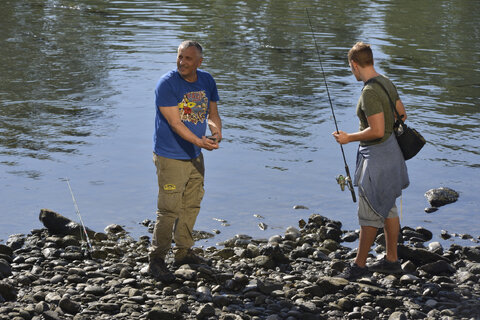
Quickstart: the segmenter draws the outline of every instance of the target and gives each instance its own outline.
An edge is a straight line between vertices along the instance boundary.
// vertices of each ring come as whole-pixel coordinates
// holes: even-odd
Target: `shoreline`
[[[82,243],[75,235],[52,235],[52,226],[44,221],[45,228],[32,230],[29,235],[12,235],[0,248],[0,319],[76,319],[290,319],[438,319],[480,319],[480,247],[477,238],[473,238],[471,247],[452,243],[449,249],[432,240],[432,233],[424,228],[402,227],[403,244],[399,244],[399,256],[402,261],[403,275],[372,274],[352,282],[336,277],[355,256],[355,251],[344,245],[356,241],[358,234],[354,231],[342,230],[342,223],[317,214],[312,214],[307,221],[300,220],[300,228],[288,227],[284,234],[273,236],[268,239],[255,239],[245,235],[238,235],[224,242],[222,247],[193,248],[212,262],[208,265],[184,265],[175,270],[168,259],[169,267],[175,273],[176,281],[167,285],[155,280],[147,274],[149,237],[144,235],[135,241],[121,226],[112,225],[105,228],[105,234],[88,230],[93,247],[90,259],[82,252]],[[382,234],[379,234],[371,254],[370,263],[383,254]]]

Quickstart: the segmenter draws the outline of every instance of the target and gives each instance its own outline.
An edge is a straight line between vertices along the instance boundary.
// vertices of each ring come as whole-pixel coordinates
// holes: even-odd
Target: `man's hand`
[[[208,138],[215,142],[220,143],[222,139],[222,136],[220,131],[215,131],[217,132],[212,132],[212,135],[208,136],[207,138]]]
[[[201,148],[211,151],[219,148],[219,146],[217,142],[210,139],[205,136],[203,136],[201,140],[199,139],[197,144],[196,145]]]
[[[337,142],[340,144],[346,144],[350,142],[349,139],[349,137],[347,133],[343,131],[339,130],[338,132],[336,131],[332,133],[332,134]]]

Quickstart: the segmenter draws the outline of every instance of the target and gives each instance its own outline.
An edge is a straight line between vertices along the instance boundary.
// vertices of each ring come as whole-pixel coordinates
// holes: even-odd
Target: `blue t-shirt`
[[[201,152],[200,148],[182,138],[173,131],[167,121],[161,113],[158,107],[171,107],[175,106],[179,108],[181,119],[188,129],[200,138],[205,135],[207,126],[207,119],[210,101],[217,102],[219,98],[216,84],[212,76],[207,72],[197,69],[198,80],[192,83],[183,79],[177,70],[173,70],[162,76],[157,85],[155,91],[155,107],[156,111],[154,141],[154,151],[157,155],[173,159],[192,159],[198,157]]]

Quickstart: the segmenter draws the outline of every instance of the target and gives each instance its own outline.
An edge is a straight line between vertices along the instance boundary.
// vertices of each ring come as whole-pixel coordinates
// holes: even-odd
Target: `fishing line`
[[[92,250],[92,246],[86,229],[81,216],[78,206],[71,187],[68,178],[65,178],[66,181],[71,194],[75,209],[77,215],[80,221],[82,229],[84,233],[86,238],[87,248],[87,255]],[[82,234],[80,230],[80,235],[83,241],[83,239]]]
[[[306,7],[306,12],[311,31],[315,46],[323,77],[332,113],[337,133],[339,133],[339,131],[334,111],[332,101],[330,95],[325,73],[324,71],[320,53],[316,40],[313,28],[308,10]],[[341,152],[343,157],[344,165],[345,163],[346,179],[342,176],[337,177],[337,181],[340,185],[343,192],[345,183],[347,182],[348,188],[351,192],[353,202],[356,202],[356,198],[354,189],[352,181],[343,148],[342,144],[340,144]]]

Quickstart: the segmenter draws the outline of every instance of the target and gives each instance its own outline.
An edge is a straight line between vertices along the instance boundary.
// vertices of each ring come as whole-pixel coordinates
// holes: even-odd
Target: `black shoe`
[[[174,264],[176,266],[180,266],[186,264],[192,264],[201,265],[199,264],[209,265],[211,261],[195,254],[192,249],[188,249],[186,253],[187,254],[182,255],[179,257],[175,257]]]
[[[391,262],[386,259],[386,257],[385,257],[379,261],[372,264],[369,268],[370,271],[375,272],[391,274],[396,274],[403,273],[403,271],[401,265],[399,261]]]
[[[348,266],[344,269],[342,273],[337,276],[338,277],[349,280],[355,280],[365,275],[369,274],[369,269],[366,267],[359,267],[356,263],[352,263],[352,264]]]
[[[150,260],[148,268],[149,273],[156,279],[159,280],[164,283],[170,283],[174,281],[175,277],[173,273],[169,271],[169,270],[163,259],[154,259],[150,259]]]

